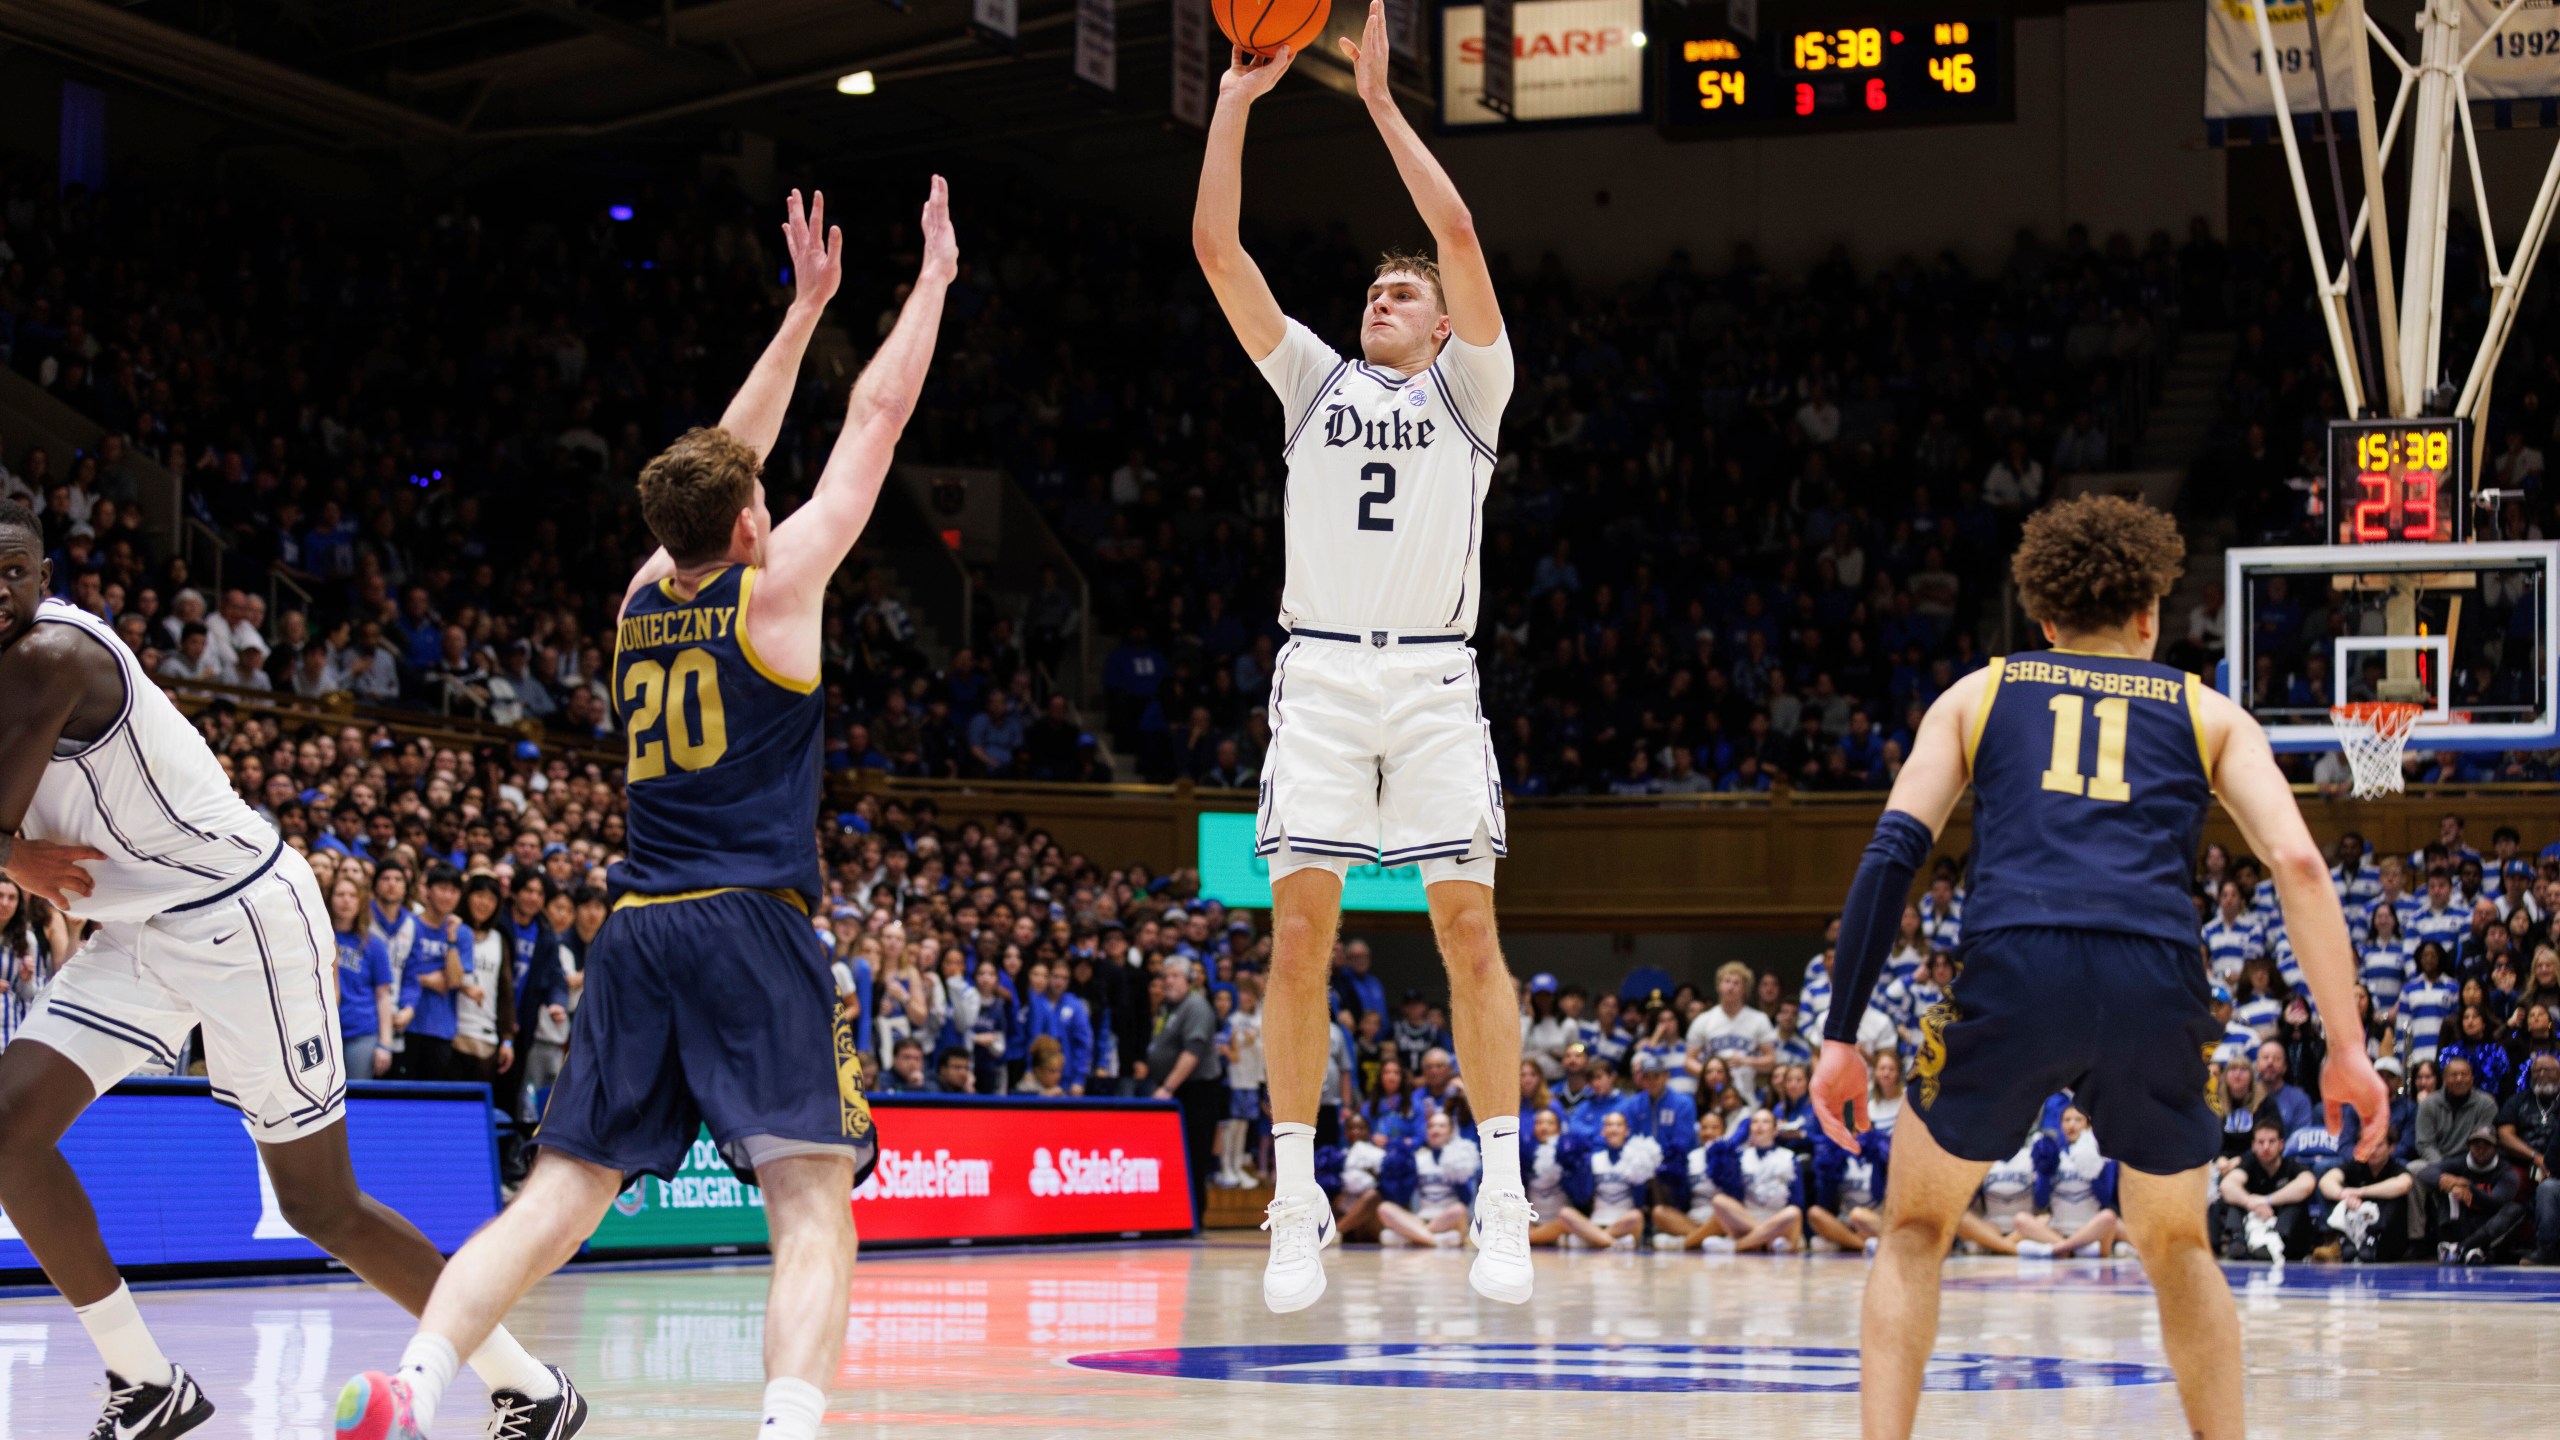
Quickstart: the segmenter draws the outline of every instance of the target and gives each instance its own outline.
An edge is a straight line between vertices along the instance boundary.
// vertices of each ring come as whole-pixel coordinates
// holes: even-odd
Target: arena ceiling
[[[1167,0],[1119,0],[1119,94],[1107,97],[1072,79],[1074,0],[1021,0],[1019,47],[1007,54],[969,33],[967,0],[912,0],[901,9],[882,0],[0,0],[0,38],[36,47],[99,73],[199,103],[232,120],[283,132],[299,142],[340,150],[401,152],[429,168],[462,163],[476,168],[599,142],[746,127],[815,153],[884,156],[962,143],[1040,151],[1093,131],[1162,131],[1170,83]],[[857,98],[836,94],[836,77],[864,69],[876,74],[878,93]]]

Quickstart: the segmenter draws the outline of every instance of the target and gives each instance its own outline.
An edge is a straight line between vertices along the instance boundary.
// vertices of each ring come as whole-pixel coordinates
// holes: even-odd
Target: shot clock
[[[1790,6],[1787,24],[1763,27],[1755,40],[1726,26],[1722,6],[1692,5],[1671,12],[1673,33],[1655,46],[1664,57],[1662,128],[1676,139],[2008,119],[2013,113],[2007,22],[1996,12]]]
[[[2329,530],[2334,542],[2341,545],[2393,543],[2459,543],[2466,537],[2471,484],[2470,421],[2439,416],[2413,419],[2338,421],[2330,425]]]

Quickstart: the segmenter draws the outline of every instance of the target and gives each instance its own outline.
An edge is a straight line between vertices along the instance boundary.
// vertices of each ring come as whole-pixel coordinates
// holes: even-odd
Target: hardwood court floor
[[[830,1391],[829,1436],[1051,1435],[1478,1440],[1622,1440],[1631,1433],[1774,1440],[1855,1434],[1855,1317],[1865,1264],[1856,1257],[1777,1258],[1639,1254],[1543,1255],[1536,1301],[1518,1310],[1475,1298],[1462,1253],[1356,1248],[1330,1256],[1331,1290],[1314,1309],[1280,1318],[1261,1306],[1259,1235],[1189,1246],[871,1256],[858,1268],[845,1361]],[[2233,1270],[2247,1336],[2254,1436],[2560,1434],[2560,1271],[2294,1266],[2275,1284],[2262,1271]],[[2174,1436],[2184,1432],[2158,1350],[2152,1298],[2133,1264],[1953,1259],[1921,1434],[1985,1440]],[[739,1267],[577,1271],[542,1284],[512,1318],[528,1345],[568,1366],[594,1400],[593,1439],[750,1436],[758,1413],[763,1273]],[[409,1322],[370,1290],[336,1283],[148,1290],[141,1305],[168,1353],[197,1373],[222,1411],[201,1436],[325,1440],[335,1388],[349,1372],[396,1358]],[[0,1300],[0,1440],[85,1435],[101,1383],[94,1355],[69,1310],[51,1297]],[[465,1373],[437,1435],[479,1435],[483,1392]]]

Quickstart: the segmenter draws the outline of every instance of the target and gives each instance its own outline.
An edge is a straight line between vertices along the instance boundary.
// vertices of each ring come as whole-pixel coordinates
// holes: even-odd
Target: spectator
[[[2436,1184],[2439,1219],[2435,1229],[2440,1262],[2476,1265],[2500,1260],[2510,1246],[2521,1242],[2522,1224],[2528,1215],[2517,1170],[2500,1154],[2497,1134],[2488,1126],[2471,1130],[2466,1143],[2437,1165]]]
[[[1216,1021],[1206,996],[1195,987],[1191,962],[1169,958],[1163,968],[1164,1011],[1162,1023],[1146,1053],[1147,1075],[1153,1077],[1155,1099],[1176,1101],[1180,1107],[1186,1151],[1189,1158],[1195,1226],[1205,1214],[1207,1179],[1217,1126],[1228,1107],[1223,1081],[1224,1065],[1216,1052]]]
[[[2285,1131],[2276,1120],[2262,1118],[2253,1128],[2250,1150],[2221,1179],[2219,1193],[2222,1209],[2222,1245],[2227,1259],[2244,1260],[2260,1254],[2280,1268],[2287,1259],[2309,1253],[2308,1204],[2317,1187],[2310,1171],[2284,1152]]]

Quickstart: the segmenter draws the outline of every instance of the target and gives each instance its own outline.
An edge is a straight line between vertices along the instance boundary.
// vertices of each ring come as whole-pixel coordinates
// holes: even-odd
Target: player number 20
[[[2096,774],[2085,777],[2081,771],[2081,748],[2086,697],[2066,694],[2053,696],[2048,704],[2054,719],[2051,760],[2041,779],[2043,789],[2119,804],[2130,800],[2132,792],[2124,777],[2127,733],[2129,726],[2129,700],[2121,696],[2100,700],[2094,707],[2098,728]]]
[[[680,651],[669,666],[650,659],[634,662],[624,671],[621,687],[623,701],[630,706],[627,778],[632,784],[664,775],[671,759],[677,768],[689,772],[707,769],[723,758],[728,742],[715,658],[706,649],[690,648]],[[685,701],[689,680],[696,714],[689,718]],[[663,738],[652,736],[665,720]]]
[[[1373,507],[1393,502],[1395,497],[1396,479],[1394,468],[1390,464],[1374,462],[1363,466],[1359,476],[1364,485],[1374,484],[1379,487],[1360,496],[1357,525],[1360,530],[1393,532],[1394,526],[1392,517],[1373,514]]]

